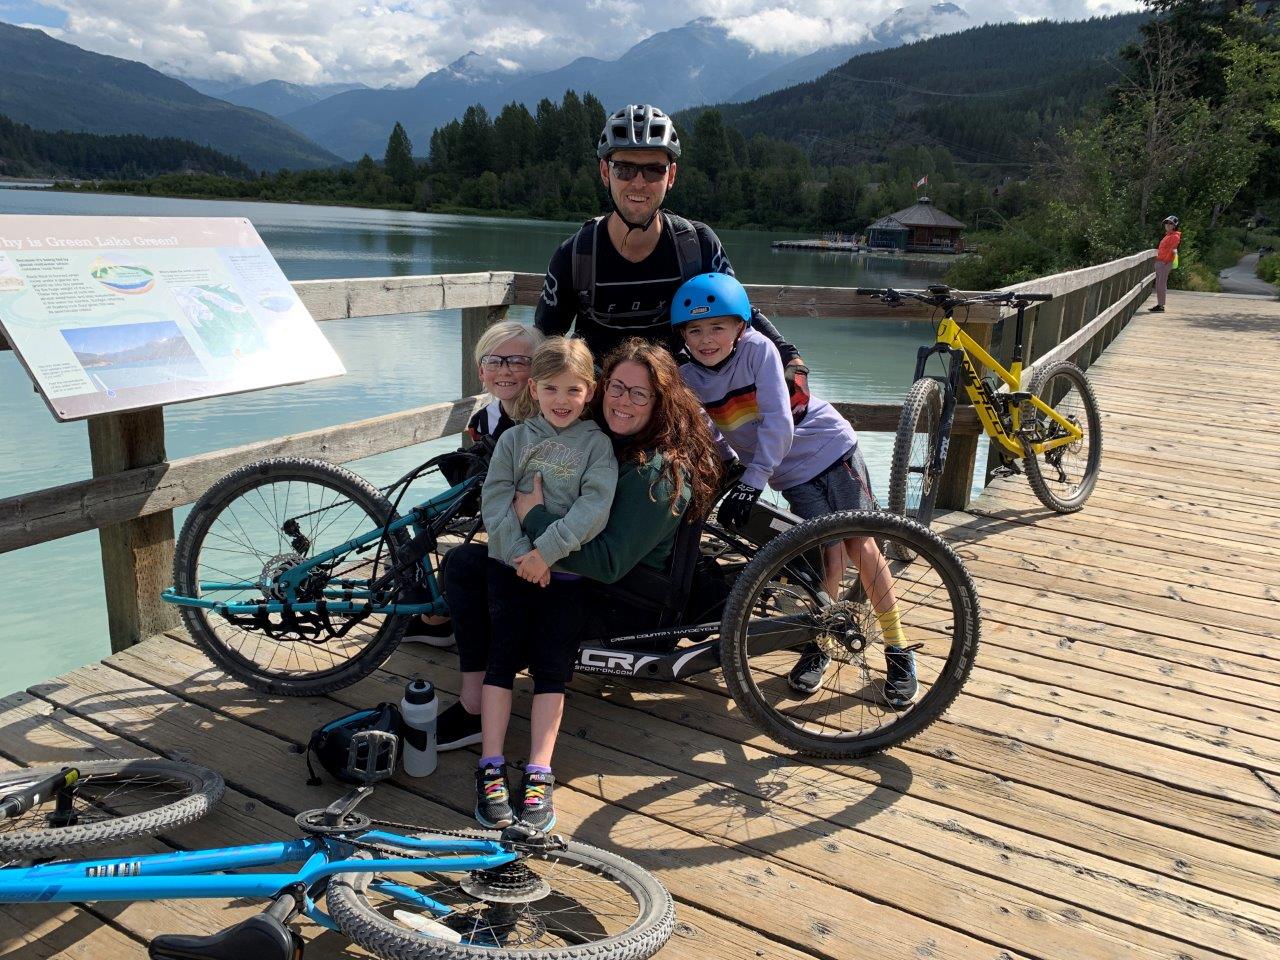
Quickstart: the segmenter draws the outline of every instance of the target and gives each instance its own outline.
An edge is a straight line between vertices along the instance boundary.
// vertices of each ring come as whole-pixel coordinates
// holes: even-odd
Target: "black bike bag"
[[[323,768],[336,779],[345,783],[364,784],[387,778],[394,774],[403,724],[398,706],[385,701],[374,708],[361,710],[333,720],[314,730],[306,747],[309,785],[314,786],[322,784],[312,765],[313,754]]]

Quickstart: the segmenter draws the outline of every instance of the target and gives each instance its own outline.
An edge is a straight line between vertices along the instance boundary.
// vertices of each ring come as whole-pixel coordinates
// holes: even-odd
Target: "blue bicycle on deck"
[[[502,833],[450,832],[374,820],[355,810],[373,791],[370,783],[394,772],[397,748],[390,733],[357,734],[353,746],[367,781],[326,808],[306,811],[295,817],[302,838],[220,849],[89,860],[56,859],[92,846],[146,836],[189,823],[209,811],[224,790],[221,776],[206,768],[164,760],[93,761],[68,767],[33,768],[0,774],[0,903],[25,903],[255,898],[271,902],[265,911],[212,936],[160,935],[149,945],[152,960],[301,960],[304,942],[286,923],[299,915],[341,933],[378,956],[395,960],[518,960],[600,960],[652,957],[671,936],[675,916],[670,895],[652,875],[619,856],[517,825]],[[248,873],[233,871],[298,865],[288,870]]]

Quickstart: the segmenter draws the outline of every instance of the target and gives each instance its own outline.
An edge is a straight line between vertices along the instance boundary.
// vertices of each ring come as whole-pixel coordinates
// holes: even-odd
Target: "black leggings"
[[[534,683],[534,693],[562,693],[571,676],[585,617],[585,582],[553,579],[545,588],[522,580],[513,568],[488,557],[485,545],[463,544],[449,552],[441,572],[441,585],[451,612],[461,672],[485,672],[485,684],[511,689],[517,672],[527,666]]]

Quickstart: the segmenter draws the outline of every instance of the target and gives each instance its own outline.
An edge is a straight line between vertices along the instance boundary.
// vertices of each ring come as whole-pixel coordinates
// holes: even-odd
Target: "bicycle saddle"
[[[169,934],[156,936],[149,946],[149,957],[153,960],[302,960],[303,944],[301,937],[272,915],[264,913],[252,917],[215,934],[203,937]]]

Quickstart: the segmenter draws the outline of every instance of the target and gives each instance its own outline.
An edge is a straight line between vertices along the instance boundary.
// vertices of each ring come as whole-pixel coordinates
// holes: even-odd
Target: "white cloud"
[[[733,35],[759,49],[803,53],[829,43],[864,40],[868,30],[905,3],[899,0],[562,0],[366,0],[358,6],[340,0],[41,0],[44,7],[66,13],[63,27],[44,27],[53,35],[90,50],[142,61],[165,71],[193,77],[242,78],[254,82],[275,77],[301,83],[356,80],[373,86],[408,85],[471,50],[530,69],[552,69],[580,56],[614,58],[649,35],[701,17],[713,18]],[[1137,0],[955,0],[975,23],[1041,18],[1069,19],[1142,8]]]

